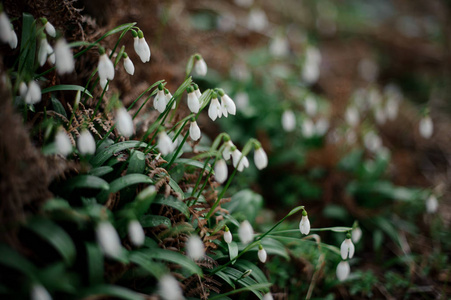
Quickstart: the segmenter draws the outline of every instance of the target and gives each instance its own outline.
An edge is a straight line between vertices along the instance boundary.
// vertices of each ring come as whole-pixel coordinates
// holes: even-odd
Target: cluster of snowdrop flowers
[[[306,138],[310,138],[314,136],[322,136],[326,133],[329,128],[329,122],[326,118],[322,117],[316,120],[316,122],[315,122],[309,118],[304,118],[303,122],[302,123],[302,135]]]
[[[224,117],[228,117],[229,114],[234,115],[236,114],[236,106],[233,100],[221,89],[216,89],[212,94],[210,103],[208,111],[208,114],[212,121],[214,121],[218,118]],[[221,100],[221,104],[219,101],[218,96]]]
[[[0,10],[2,10],[0,14],[0,40],[5,43],[8,43],[12,49],[16,48],[18,44],[18,40],[17,36],[9,19],[5,12],[3,11],[3,7],[0,7]]]
[[[145,39],[143,32],[139,29],[138,32],[131,30],[134,40],[134,47],[135,51],[138,55],[143,63],[149,62],[150,61],[151,53],[150,48],[148,44]]]

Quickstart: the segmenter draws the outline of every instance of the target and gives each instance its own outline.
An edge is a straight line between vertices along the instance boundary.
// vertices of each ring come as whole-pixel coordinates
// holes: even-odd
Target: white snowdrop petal
[[[195,73],[200,76],[204,76],[207,74],[208,70],[207,64],[206,63],[203,58],[199,58],[201,59],[196,60],[194,67]]]
[[[191,235],[193,236],[190,236],[187,242],[186,247],[187,256],[194,260],[198,260],[202,258],[205,254],[205,250],[204,245],[201,239],[196,235]]]
[[[431,214],[437,212],[439,204],[438,205],[438,201],[435,195],[430,195],[427,200],[426,203],[426,211]]]
[[[310,231],[310,222],[308,218],[308,216],[302,216],[301,220],[299,225],[300,231],[302,234],[308,235]]]
[[[220,118],[222,114],[222,109],[218,99],[217,98],[213,98],[210,103],[209,109],[208,110],[208,114],[210,118],[214,121],[217,119],[215,118]]]
[[[231,243],[233,238],[232,239],[232,235],[230,231],[225,231],[223,236],[224,240],[227,244]]]
[[[37,82],[33,80],[29,82],[27,92],[25,98],[25,102],[28,104],[35,104],[41,101],[41,91],[40,86],[36,83]]]
[[[224,106],[226,110],[229,114],[234,115],[236,114],[236,106],[233,100],[226,94],[225,93],[223,97],[222,95],[222,99],[224,103]]]
[[[254,160],[256,167],[260,170],[264,169],[268,164],[268,158],[266,153],[262,147],[259,148],[254,151]]]
[[[350,267],[348,262],[346,261],[341,261],[337,266],[336,272],[337,278],[341,281],[343,281],[347,279],[350,273]]]
[[[428,115],[420,120],[419,127],[419,131],[422,137],[426,139],[429,139],[433,134],[433,124],[432,120]]]
[[[123,62],[124,64],[124,68],[128,74],[133,75],[134,75],[135,69],[134,65],[131,59],[127,56],[124,60]]]
[[[192,121],[190,125],[190,129],[189,130],[191,139],[195,141],[199,140],[201,136],[201,132],[199,126],[198,126],[196,121]]]
[[[351,239],[346,238],[342,243],[340,249],[341,256],[343,260],[349,257],[350,258],[352,258],[354,254],[355,250],[355,248],[351,240]]]
[[[274,299],[271,293],[269,292],[270,293],[265,293],[267,294],[263,295],[263,299],[261,300],[274,300]]]
[[[159,138],[158,139],[158,145],[157,143],[158,148],[162,155],[166,155],[172,152],[174,149],[173,143],[171,139],[166,133],[166,132],[163,131],[158,134]]]
[[[11,48],[11,49],[15,49],[17,47],[18,43],[18,39],[17,35],[13,29],[11,29],[10,38],[8,42]]]
[[[164,93],[164,90],[159,90],[157,93],[157,94],[154,99],[154,103],[153,103],[156,110],[157,110],[161,113],[162,113],[166,110],[167,100],[166,102],[166,97]]]
[[[97,241],[103,253],[107,256],[113,258],[117,257],[121,255],[122,249],[119,237],[116,230],[111,223],[106,221],[102,221],[97,225],[96,232]]]
[[[129,222],[128,227],[128,234],[131,242],[134,246],[139,247],[143,245],[145,240],[145,234],[143,229],[140,223],[136,220],[133,220]]]
[[[267,258],[267,251],[266,253],[265,249],[259,249],[258,252],[258,256],[259,260],[263,263],[265,263]]]
[[[215,179],[218,183],[222,183],[221,184],[225,182],[228,176],[228,169],[225,160],[221,159],[217,161],[214,168],[215,174]]]
[[[64,156],[66,156],[72,152],[72,145],[69,137],[63,130],[59,130],[57,134],[55,136],[55,142],[57,149],[58,153]]]
[[[98,64],[98,72],[100,80],[104,79],[113,80],[114,78],[115,71],[114,69],[114,65],[107,55],[106,53],[105,53],[100,56]]]
[[[315,126],[312,120],[310,119],[305,119],[302,124],[302,131],[303,135],[305,138],[309,138],[313,136],[315,133]]]
[[[45,287],[40,284],[34,284],[31,290],[31,292],[30,296],[31,300],[52,300],[52,298],[50,294]]]
[[[352,240],[355,244],[356,243],[361,239],[362,235],[362,231],[360,227],[357,227],[353,229],[351,233]]]
[[[48,43],[46,38],[40,40],[38,54],[38,61],[40,66],[43,66],[45,63],[47,59],[48,54],[47,49],[48,51]]]
[[[54,27],[51,23],[47,21],[45,25],[44,26],[47,33],[49,35],[53,37],[57,36],[56,35],[56,31]]]
[[[9,43],[9,42],[11,38],[11,32],[12,32],[11,28],[11,24],[9,19],[5,12],[1,12],[0,15],[0,39],[2,42]]]
[[[54,48],[55,50],[56,69],[60,75],[72,72],[74,69],[74,60],[72,52],[64,38],[60,38],[56,43]]]
[[[83,130],[80,134],[77,141],[77,145],[78,149],[81,154],[94,154],[96,150],[96,146],[94,138],[88,130]]]
[[[287,132],[290,132],[294,130],[296,125],[296,118],[294,112],[291,110],[286,110],[282,115],[282,125],[283,129]]]
[[[192,113],[198,113],[200,108],[200,103],[198,98],[194,92],[190,92],[192,93],[188,93],[187,98],[187,103],[188,107]]]
[[[165,300],[181,300],[185,299],[183,296],[182,290],[178,281],[172,276],[168,274],[162,276],[159,281],[158,284],[158,294]]]
[[[240,239],[243,244],[249,244],[253,239],[253,229],[249,221],[246,220],[241,223],[239,228],[238,230],[238,234]]]

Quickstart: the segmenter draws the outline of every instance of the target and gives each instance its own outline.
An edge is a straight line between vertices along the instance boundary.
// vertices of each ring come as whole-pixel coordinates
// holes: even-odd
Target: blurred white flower
[[[346,111],[345,114],[345,119],[349,126],[354,127],[356,127],[358,124],[360,120],[360,117],[358,109],[354,106],[349,106]]]
[[[398,114],[400,101],[396,98],[394,97],[389,97],[386,102],[385,111],[385,113],[390,120],[395,120]]]
[[[41,101],[41,91],[40,87],[36,81],[32,80],[28,83],[28,87],[25,96],[25,102],[28,104],[35,104]]]
[[[116,110],[116,117],[115,121],[116,127],[120,134],[124,136],[125,137],[129,137],[133,134],[134,130],[134,127],[132,118],[125,108],[121,107]]]
[[[296,126],[296,118],[294,112],[291,110],[285,110],[283,114],[282,115],[282,125],[283,129],[287,132],[290,132],[294,130]]]
[[[377,78],[379,71],[379,69],[376,63],[371,59],[365,58],[361,60],[360,61],[358,65],[358,70],[360,77],[368,82],[374,82]]]
[[[206,76],[208,69],[207,65],[203,58],[199,55],[196,55],[195,58],[194,70],[197,75],[202,76]]]
[[[100,80],[104,79],[113,80],[115,74],[114,65],[106,53],[104,53],[100,55],[98,63],[98,72]]]
[[[124,53],[124,55],[126,55],[123,62],[124,66],[124,68],[128,74],[133,75],[134,75],[135,68],[133,63],[129,56]]]
[[[244,110],[248,107],[249,103],[249,97],[247,93],[243,92],[239,92],[235,95],[234,99],[235,98],[236,105],[239,110]]]
[[[265,263],[267,258],[267,253],[265,249],[260,245],[259,248],[258,252],[258,256],[259,260],[263,263]]]
[[[183,297],[183,293],[179,283],[174,277],[168,274],[162,276],[159,281],[158,284],[158,294],[165,300],[181,300],[186,299]]]
[[[238,230],[238,234],[240,239],[243,244],[248,244],[253,241],[253,229],[249,221],[245,220],[240,225]]]
[[[166,155],[172,152],[175,148],[173,143],[171,139],[167,134],[165,131],[161,131],[158,135],[158,145],[157,143],[158,148],[162,155]]]
[[[254,2],[254,0],[234,0],[234,3],[239,6],[244,7],[246,8],[251,6]]]
[[[438,201],[435,195],[430,195],[426,201],[426,207],[427,213],[428,213],[432,214],[437,212],[439,204],[438,205]]]
[[[143,245],[145,240],[145,234],[143,229],[139,221],[137,220],[133,220],[128,223],[128,232],[129,238],[131,242],[134,246],[139,247]]]
[[[348,262],[346,261],[341,261],[337,266],[336,272],[337,278],[341,281],[343,281],[347,279],[350,273],[350,267]]]
[[[265,294],[264,293],[262,300],[274,300],[274,299],[271,293],[269,292]]]
[[[315,126],[312,120],[307,118],[303,120],[302,127],[302,133],[305,138],[309,138],[312,137],[315,133]]]
[[[262,170],[263,168],[267,167],[268,163],[268,158],[266,153],[262,147],[258,147],[254,152],[254,162],[256,166],[259,170]]]
[[[0,39],[2,42],[9,43],[9,42],[11,38],[11,30],[12,32],[11,24],[9,18],[4,11],[0,13]]]
[[[386,124],[385,123],[387,118],[384,108],[380,106],[379,106],[375,109],[374,116],[375,114],[376,123],[380,125]]]
[[[318,119],[315,124],[315,129],[316,135],[321,136],[322,136],[326,133],[329,128],[329,122],[326,118],[322,117]]]
[[[308,84],[314,84],[319,78],[320,72],[320,68],[321,60],[322,60],[320,51],[315,47],[311,46],[309,46],[306,50],[304,64],[302,71],[302,77],[304,81]]]
[[[369,132],[365,134],[364,139],[364,144],[366,148],[370,151],[374,153],[378,151],[382,146],[382,141],[380,137],[375,133],[373,131],[369,131]]]
[[[48,20],[44,18],[45,22],[44,26],[45,30],[49,36],[56,37],[56,31],[54,27]]]
[[[40,284],[36,283],[32,285],[32,287],[30,296],[31,300],[52,300],[52,298],[50,294],[45,287]]]
[[[351,238],[349,235],[342,243],[340,249],[341,256],[344,261],[347,257],[351,258],[354,256],[355,248],[355,247],[351,240]]]
[[[67,73],[71,73],[74,69],[74,60],[72,52],[64,38],[60,38],[56,43],[54,47],[55,58],[56,62],[56,68],[59,74],[61,75]]]
[[[210,103],[209,109],[208,110],[208,114],[210,118],[214,121],[217,119],[215,118],[221,118],[222,114],[222,108],[217,97],[213,97]]]
[[[231,243],[233,238],[232,239],[232,235],[228,227],[226,227],[225,230],[223,237],[225,242],[228,244],[230,244]]]
[[[11,29],[11,33],[10,40],[8,42],[10,46],[11,49],[15,49],[16,48],[18,44],[18,40],[17,35],[13,29]]]
[[[161,89],[159,89],[155,97],[154,98],[153,105],[155,109],[161,113],[163,113],[166,109],[167,103],[167,99],[163,88]]]
[[[289,43],[286,37],[285,36],[277,35],[271,42],[269,48],[269,52],[275,57],[284,57],[288,55],[289,53]]]
[[[108,91],[109,89],[108,79],[104,78],[102,79],[100,79],[99,82],[100,85],[103,90]]]
[[[308,115],[312,117],[316,115],[318,109],[318,105],[316,100],[310,95],[308,95],[305,100],[304,104],[305,110]]]
[[[253,8],[249,13],[247,23],[247,27],[248,29],[253,31],[262,32],[266,29],[269,24],[266,14],[261,8]]]
[[[362,236],[362,231],[360,227],[356,227],[352,230],[351,234],[353,243],[354,242],[355,243],[359,242]]]
[[[77,141],[77,146],[80,153],[84,155],[85,154],[94,154],[96,150],[96,146],[94,138],[88,130],[84,129],[80,134]]]
[[[303,234],[308,235],[310,231],[310,221],[309,221],[307,213],[305,213],[305,215],[303,210],[303,215],[302,217],[299,225],[300,231]]]
[[[64,130],[59,130],[55,136],[55,142],[58,153],[64,156],[66,156],[72,152],[72,145],[69,137]]]
[[[122,249],[119,237],[116,230],[110,222],[106,221],[102,221],[97,225],[96,229],[96,233],[97,241],[103,253],[107,256],[111,258],[115,258],[121,256]]]
[[[204,257],[205,252],[204,245],[201,239],[196,235],[191,235],[188,240],[186,244],[186,248],[187,256],[191,258],[193,260],[198,260]]]
[[[422,118],[419,123],[419,130],[420,134],[423,138],[428,139],[433,135],[433,130],[434,128],[432,120],[430,116],[426,116]]]
[[[201,132],[199,126],[198,126],[196,121],[191,121],[190,123],[190,127],[189,132],[191,139],[195,141],[199,140],[201,136]]]

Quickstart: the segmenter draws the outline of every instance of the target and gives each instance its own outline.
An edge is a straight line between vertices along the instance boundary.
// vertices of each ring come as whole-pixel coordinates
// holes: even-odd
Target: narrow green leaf
[[[234,289],[235,289],[234,279],[233,281],[230,277],[230,276],[222,271],[220,271],[214,274],[216,275],[222,279],[227,283]]]
[[[103,282],[104,266],[104,260],[103,255],[98,245],[93,243],[86,243],[87,260],[88,268],[88,276],[90,284],[93,285],[99,284]]]
[[[141,183],[145,183],[149,184],[153,183],[152,179],[146,175],[140,174],[129,174],[124,176],[123,176],[113,181],[109,184],[109,189],[104,191],[100,192],[97,196],[98,201],[101,203],[107,200],[109,194],[118,192],[126,187]]]
[[[176,193],[180,195],[180,199],[183,199],[184,195],[184,194],[183,190],[179,187],[178,183],[176,182],[170,177],[169,180],[169,185]]]
[[[88,298],[88,297],[93,299],[102,296],[110,296],[116,298],[128,300],[143,300],[146,298],[140,294],[126,288],[118,286],[113,285],[109,285],[103,284],[105,285],[98,285],[82,290],[79,294],[77,298],[80,299]]]
[[[130,155],[129,165],[127,170],[127,174],[138,173],[144,173],[145,165],[145,155],[143,152],[136,150],[132,150],[131,157]]]
[[[23,19],[21,43],[20,55],[19,60],[19,74],[26,74],[31,75],[34,73],[36,50],[36,27],[34,21],[35,21],[33,16],[27,13],[23,13]]]
[[[36,267],[29,261],[20,254],[14,250],[4,244],[0,244],[0,264],[16,270],[26,275],[31,278],[34,278],[37,271]]]
[[[29,221],[26,225],[27,228],[34,232],[54,247],[58,251],[65,261],[67,265],[72,265],[75,259],[76,255],[76,250],[75,245],[72,240],[70,236],[59,226],[48,219],[42,218],[34,218]]]
[[[185,76],[188,77],[190,74],[193,68],[194,64],[194,60],[195,56],[193,55],[191,55],[186,66],[185,72]]]
[[[171,222],[169,218],[163,216],[155,215],[143,215],[139,220],[140,223],[143,228],[151,227],[155,227],[164,224],[162,225],[166,225],[168,228],[171,227]]]
[[[247,260],[239,260],[235,263],[235,267],[243,271],[252,270],[252,272],[249,276],[253,278],[259,283],[268,283],[268,281],[265,275],[260,268],[256,265],[252,263]]]
[[[64,84],[60,85],[56,85],[48,87],[42,90],[42,94],[43,94],[56,91],[79,91],[86,94],[87,95],[92,98],[93,97],[91,93],[84,87],[77,85],[73,85]]]
[[[174,163],[176,163],[186,165],[188,165],[202,169],[204,168],[204,163],[202,163],[198,161],[191,159],[179,158],[174,161]],[[209,173],[211,170],[211,166],[208,164],[207,163],[206,169]]]
[[[94,156],[90,161],[92,166],[95,167],[101,166],[106,161],[115,154],[126,149],[135,148],[139,148],[139,147],[143,148],[147,147],[147,144],[143,142],[139,141],[125,141],[123,142],[117,143],[107,147],[102,151],[101,151]]]
[[[238,254],[238,246],[236,242],[232,242],[228,244],[229,254],[230,260],[236,259],[235,258]],[[231,263],[233,264],[236,262]]]
[[[109,188],[109,184],[104,180],[98,177],[90,175],[79,175],[77,176],[72,178],[68,180],[65,184],[66,189],[69,191],[80,188],[84,188],[97,189],[108,190]]]
[[[158,197],[154,200],[154,204],[166,205],[176,209],[181,212],[188,218],[190,217],[189,209],[187,205],[183,202],[182,201],[177,199],[172,196],[167,197],[169,198],[164,198],[162,195],[162,197]]]
[[[91,175],[99,177],[103,176],[113,171],[114,169],[110,166],[103,166],[95,168],[94,168],[89,171],[88,173]]]
[[[195,274],[202,276],[203,273],[199,266],[188,257],[180,253],[169,250],[158,248],[154,248],[152,249],[144,250],[140,250],[140,252],[150,259],[154,259],[166,261],[174,263],[179,265],[188,271],[190,275]]]
[[[222,294],[211,297],[210,300],[219,299],[223,299],[229,295],[240,293],[246,291],[252,291],[257,295],[259,299],[262,299],[262,294],[255,291],[268,289],[273,285],[270,283],[257,283],[252,285],[251,285],[238,289]]]
[[[51,98],[51,100],[53,108],[57,113],[62,115],[66,117],[67,119],[67,115],[65,110],[63,106],[59,100],[57,99],[52,95]]]
[[[167,269],[165,265],[160,263],[155,262],[149,259],[149,256],[142,252],[131,252],[129,256],[129,258],[131,262],[136,264],[141,267],[147,271],[154,277],[157,279],[161,278],[166,272],[167,274]]]
[[[272,285],[273,284],[267,283],[258,283],[253,279],[248,276],[249,277],[242,277],[245,272],[240,271],[236,269],[228,267],[227,267],[222,271],[226,274],[230,276],[229,277],[240,284],[244,287],[241,291],[250,291],[254,293],[259,299],[262,299],[262,293],[259,291],[266,289]],[[254,288],[257,284],[258,288]]]

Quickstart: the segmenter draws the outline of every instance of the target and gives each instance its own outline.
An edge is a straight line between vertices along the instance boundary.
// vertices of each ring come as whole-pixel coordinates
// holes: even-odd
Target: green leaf
[[[19,73],[22,74],[30,75],[30,76],[34,73],[36,52],[36,27],[34,21],[35,21],[33,16],[27,13],[23,13],[23,19],[21,43],[19,62]]]
[[[145,165],[145,155],[143,152],[136,150],[132,150],[131,157],[130,155],[129,165],[127,170],[127,174],[136,173],[140,173],[140,174],[144,173]]]
[[[52,95],[51,98],[51,100],[53,108],[57,113],[62,115],[67,118],[67,115],[65,110],[63,106],[59,100],[57,99]]]
[[[233,280],[230,277],[230,276],[222,271],[220,271],[214,274],[216,275],[222,279],[227,283],[234,289],[235,289],[235,285]]]
[[[28,229],[34,232],[50,244],[58,251],[65,261],[67,265],[72,265],[75,259],[76,255],[76,250],[75,245],[72,240],[70,236],[59,226],[48,219],[40,218],[34,218],[29,221],[26,225]]]
[[[66,190],[71,191],[75,189],[84,188],[97,189],[108,190],[109,188],[109,184],[104,180],[98,177],[90,175],[79,175],[77,176],[72,178],[67,181],[66,180],[65,186]]]
[[[88,173],[91,175],[99,177],[103,176],[113,171],[114,169],[110,166],[103,166],[95,168],[94,168],[89,171]]]
[[[107,200],[109,194],[118,192],[126,187],[137,184],[142,183],[146,183],[150,184],[154,182],[147,175],[139,174],[129,174],[122,177],[118,178],[110,183],[109,188],[108,190],[105,190],[99,193],[97,196],[98,201],[101,203]]]
[[[139,220],[140,223],[143,228],[151,227],[155,227],[160,225],[162,224],[167,226],[168,228],[171,227],[171,222],[169,218],[163,216],[155,215],[143,215]]]
[[[230,260],[236,259],[235,258],[238,254],[238,246],[236,242],[232,242],[228,244],[229,254]],[[233,264],[236,262],[231,263]]]
[[[169,179],[169,185],[176,193],[180,195],[180,199],[182,199],[184,197],[184,193],[182,189],[179,187],[178,183],[174,181],[170,176]]]
[[[42,94],[43,94],[56,91],[79,91],[87,95],[92,98],[93,97],[91,93],[84,87],[77,85],[73,85],[63,84],[61,85],[56,85],[48,87],[42,90]]]
[[[85,243],[87,255],[88,275],[89,281],[91,285],[99,284],[103,282],[104,266],[104,260],[102,252],[97,244],[91,243]]]
[[[251,291],[255,293],[258,297],[260,299],[262,299],[262,294],[256,291],[263,290],[267,290],[273,285],[270,283],[255,283],[257,284],[249,285],[247,286],[239,289],[235,289],[232,291],[223,294],[217,295],[210,297],[210,300],[219,299],[228,299],[224,297],[226,297],[233,294],[240,293],[246,291]]]
[[[253,278],[259,283],[268,283],[268,281],[266,277],[260,268],[256,265],[252,263],[247,260],[239,260],[235,262],[235,267],[242,270],[243,271],[252,270],[252,272],[249,276]]]
[[[16,270],[26,275],[31,278],[34,278],[37,271],[36,267],[29,261],[20,254],[14,250],[4,244],[0,244],[0,264]]]
[[[188,257],[180,253],[169,250],[158,248],[151,248],[153,249],[140,250],[139,252],[143,253],[148,259],[154,259],[166,261],[180,265],[182,267],[188,271],[190,275],[195,274],[202,276],[203,273],[199,266]]]
[[[143,142],[139,141],[125,141],[123,142],[117,143],[110,146],[101,151],[94,156],[90,161],[92,166],[95,167],[101,166],[106,161],[115,154],[126,149],[135,148],[139,148],[139,147],[143,148],[147,147],[147,144]]]
[[[190,217],[190,214],[188,206],[183,202],[179,200],[172,196],[167,197],[169,198],[164,198],[164,196],[162,196],[156,198],[153,203],[155,204],[166,205],[171,207],[181,212],[188,218]]]
[[[231,279],[240,284],[244,287],[241,291],[250,291],[254,293],[259,299],[262,299],[262,290],[266,290],[273,284],[267,283],[257,283],[254,279],[250,278],[250,276],[242,278],[244,272],[238,270],[230,267],[225,267],[222,272],[229,276]],[[255,288],[256,285],[259,288]]]
[[[198,161],[190,159],[180,158],[179,158],[174,161],[174,163],[176,163],[186,165],[188,165],[202,169],[204,168],[204,163],[202,163]],[[208,164],[207,163],[206,170],[209,172],[211,172],[211,166]]]
[[[131,252],[129,256],[129,260],[134,263],[141,267],[147,271],[154,277],[158,279],[162,277],[166,272],[167,274],[167,269],[165,265],[160,263],[155,262],[149,259],[149,256],[142,252]]]
[[[88,298],[92,299],[97,298],[101,296],[110,296],[116,298],[130,300],[144,300],[145,298],[140,294],[132,291],[123,287],[112,285],[108,285],[99,285],[87,288],[81,291],[76,298],[81,299]]]

